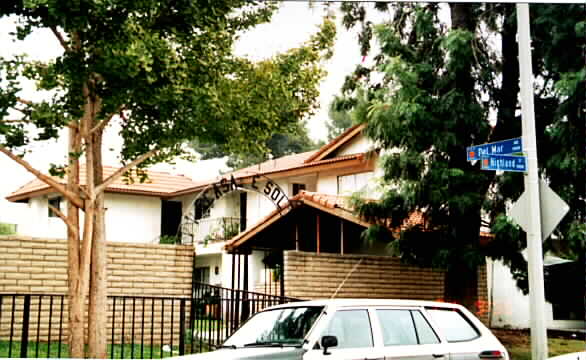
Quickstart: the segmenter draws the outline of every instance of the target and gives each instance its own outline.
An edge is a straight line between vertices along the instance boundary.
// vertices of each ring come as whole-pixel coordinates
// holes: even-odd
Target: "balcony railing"
[[[205,218],[193,221],[193,241],[197,244],[207,244],[215,242],[225,241],[230,239],[237,235],[240,231],[241,218],[231,217],[221,217],[217,218]]]

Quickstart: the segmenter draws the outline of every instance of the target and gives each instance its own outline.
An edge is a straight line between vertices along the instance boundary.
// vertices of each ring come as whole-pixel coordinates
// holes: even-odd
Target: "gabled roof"
[[[165,172],[147,171],[148,176],[148,180],[142,184],[138,180],[131,184],[124,183],[124,178],[120,177],[114,183],[107,187],[106,191],[112,193],[123,193],[161,197],[165,197],[181,189],[192,186],[196,183],[189,178],[182,175],[173,175]],[[5,198],[8,200],[14,202],[26,200],[32,197],[54,192],[50,186],[38,179],[34,179]],[[117,168],[109,166],[103,166],[104,179],[116,172]],[[86,182],[86,174],[85,167],[80,167],[80,184],[84,185]],[[66,184],[66,179],[54,177],[55,180],[63,184]]]
[[[145,183],[136,182],[131,184],[124,183],[123,179],[119,179],[115,183],[108,187],[106,191],[113,192],[165,197],[170,198],[188,194],[201,190],[217,182],[223,177],[233,177],[242,182],[246,182],[248,178],[260,175],[276,177],[294,176],[303,175],[314,172],[348,167],[365,166],[370,170],[375,165],[362,153],[331,157],[332,153],[357,136],[366,125],[355,125],[321,148],[317,150],[296,154],[288,155],[267,161],[203,181],[196,182],[184,176],[152,171],[148,171],[149,181]],[[5,198],[13,202],[25,200],[32,197],[52,192],[51,187],[36,178]],[[104,166],[104,177],[111,175],[117,168]],[[83,167],[80,171],[80,183],[85,184],[85,172]],[[61,183],[65,183],[65,179],[55,179]]]
[[[349,141],[361,133],[366,126],[365,124],[358,124],[351,127],[327,144],[322,147],[316,151],[309,157],[304,162],[310,162],[322,160],[335,151],[339,149]]]
[[[342,156],[309,162],[305,160],[315,152],[307,152],[305,153],[290,155],[276,159],[266,161],[262,163],[235,171],[213,179],[200,182],[194,186],[176,192],[172,196],[179,196],[199,191],[219,181],[222,177],[229,178],[232,176],[240,182],[245,183],[252,180],[253,176],[270,176],[274,179],[287,176],[296,176],[324,170],[329,170],[344,167],[361,166],[365,166],[366,171],[371,170],[374,166],[373,162],[368,159],[365,153],[360,153]]]
[[[315,208],[335,216],[357,224],[366,227],[374,224],[366,221],[354,215],[349,202],[350,197],[332,195],[306,191],[302,191],[290,199],[284,208],[275,210],[263,218],[253,226],[245,231],[240,233],[226,244],[225,248],[229,251],[238,247],[290,212],[294,208],[302,204]],[[424,223],[423,214],[419,213],[414,213],[405,221],[405,225]]]
[[[301,204],[307,205],[338,217],[365,227],[368,227],[375,224],[366,221],[354,215],[353,210],[349,204],[349,197],[332,195],[306,191],[302,191],[288,200],[290,201],[283,208],[275,210],[263,218],[253,226],[245,231],[240,233],[225,244],[224,248],[229,251],[234,250],[277,221],[282,217],[287,215],[290,211]],[[421,212],[413,212],[403,223],[401,228],[420,224],[425,226],[425,214]],[[481,239],[487,240],[493,236],[492,234],[480,231],[480,235]]]

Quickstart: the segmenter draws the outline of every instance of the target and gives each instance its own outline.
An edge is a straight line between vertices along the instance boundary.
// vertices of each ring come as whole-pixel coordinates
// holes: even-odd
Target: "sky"
[[[319,3],[312,6],[302,2],[288,2],[282,4],[270,23],[262,24],[242,35],[234,50],[237,55],[245,56],[253,60],[264,59],[298,46],[316,32],[326,12],[325,8]],[[327,75],[320,85],[320,109],[307,122],[310,137],[315,140],[326,140],[327,134],[326,122],[328,118],[328,106],[334,95],[338,93],[346,76],[362,61],[357,43],[357,31],[347,31],[340,25],[341,15],[337,13],[338,32],[333,57],[324,64]],[[35,177],[3,154],[0,154],[0,222],[17,223],[19,218],[25,215],[26,205],[9,203],[4,197]],[[14,43],[6,36],[0,37],[0,56],[7,56],[25,53],[33,59],[47,60],[58,56],[62,51],[57,41],[50,31],[36,31],[23,42]],[[24,159],[38,169],[47,172],[50,163],[64,163],[66,158],[66,137],[64,131],[59,141],[48,141],[34,144]],[[195,179],[219,174],[220,169],[225,171],[224,160],[214,160],[200,161],[195,164],[179,161],[174,165],[162,164],[154,167],[157,170],[184,174]],[[104,144],[106,165],[117,165],[117,151],[121,146],[121,141],[117,134],[120,128],[115,124],[107,129]],[[33,100],[40,100],[50,94],[39,94],[32,83],[27,83],[21,97]],[[0,22],[0,34],[5,34],[14,29],[14,18],[2,18]]]

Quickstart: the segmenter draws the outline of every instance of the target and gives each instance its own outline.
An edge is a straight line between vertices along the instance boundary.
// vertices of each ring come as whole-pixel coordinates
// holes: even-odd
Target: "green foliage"
[[[0,235],[12,235],[16,234],[16,225],[3,223],[0,223]]]
[[[386,150],[381,161],[387,190],[380,203],[359,202],[358,213],[380,225],[390,216],[393,222],[384,224],[396,229],[414,212],[422,212],[426,223],[403,227],[392,247],[406,261],[420,265],[449,268],[457,264],[466,264],[470,269],[483,263],[485,256],[503,260],[508,265],[521,287],[526,289],[526,264],[521,252],[526,246],[525,235],[504,216],[507,202],[516,200],[523,190],[523,175],[513,173],[497,174],[480,170],[466,161],[465,150],[467,146],[521,136],[521,122],[516,113],[519,108],[517,103],[519,74],[515,8],[513,4],[389,4],[384,7],[389,20],[379,26],[366,21],[364,4],[343,5],[345,26],[362,26],[361,46],[366,55],[371,47],[369,33],[376,38],[379,52],[371,69],[361,65],[348,77],[337,100],[337,107],[350,110],[349,117],[366,124],[366,134]],[[533,58],[537,89],[535,104],[540,173],[572,208],[555,232],[567,256],[575,258],[585,253],[584,235],[586,188],[583,176],[586,172],[584,107],[586,86],[584,64],[585,39],[583,35],[585,12],[584,6],[531,4]],[[486,244],[478,242],[481,225],[490,226],[495,238]],[[445,24],[439,15],[442,5],[449,8],[452,24]],[[373,227],[363,234],[367,238],[389,236]],[[551,237],[546,243],[546,250],[555,249]],[[493,43],[497,37],[501,42],[496,49]]]
[[[178,236],[168,235],[162,235],[161,237],[160,235],[159,242],[161,244],[180,244],[181,242],[179,237]]]
[[[336,97],[330,105],[328,115],[330,119],[326,122],[326,126],[328,131],[328,140],[331,141],[353,125],[352,117],[348,111],[347,106],[340,98]]]
[[[318,84],[324,74],[319,62],[330,55],[336,29],[332,21],[326,19],[318,32],[304,45],[268,60],[255,63],[232,55],[233,44],[242,32],[268,20],[277,6],[273,3],[242,0],[222,0],[210,2],[172,1],[82,0],[73,4],[55,0],[38,0],[22,1],[10,0],[0,4],[0,16],[18,16],[18,27],[12,35],[16,41],[26,38],[33,29],[44,28],[60,34],[65,49],[63,54],[46,63],[31,61],[24,57],[0,58],[0,144],[16,151],[32,141],[56,138],[60,129],[76,122],[84,114],[85,92],[92,98],[101,99],[97,115],[98,121],[118,114],[121,119],[123,144],[121,160],[128,161],[155,148],[161,151],[142,166],[160,161],[181,153],[181,143],[194,140],[204,144],[216,144],[225,154],[242,153],[263,153],[270,138],[277,133],[287,133],[296,128],[299,120],[313,112],[317,106]],[[52,99],[40,103],[20,102],[21,85],[19,76],[35,81],[38,90],[52,92]],[[23,122],[35,125],[31,127],[5,121],[8,111],[19,108]]]
[[[265,143],[267,153],[259,153],[255,152],[249,153],[234,153],[228,156],[227,165],[232,168],[237,169],[263,162],[269,159],[269,153],[272,158],[278,158],[283,156],[312,150],[320,147],[309,138],[304,122],[299,122],[292,133],[277,133],[272,135]],[[193,148],[201,154],[203,159],[209,159],[222,157],[226,155],[222,147],[215,144],[202,144],[195,141],[191,143]]]

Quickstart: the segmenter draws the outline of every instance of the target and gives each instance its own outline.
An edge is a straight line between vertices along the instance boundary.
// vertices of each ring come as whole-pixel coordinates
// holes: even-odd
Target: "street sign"
[[[539,183],[540,199],[541,221],[541,226],[542,242],[547,239],[561,220],[569,210],[569,205],[563,200],[541,179]],[[525,191],[513,205],[509,211],[509,215],[524,231],[529,232],[529,219],[530,213],[529,209],[527,192]]]
[[[510,139],[497,142],[489,143],[473,146],[467,148],[467,160],[469,161],[480,160],[483,156],[494,155],[506,155],[523,152],[523,148],[522,137]]]
[[[503,171],[526,172],[527,168],[527,164],[526,157],[522,156],[510,155],[489,155],[481,157],[481,169],[484,170]]]

